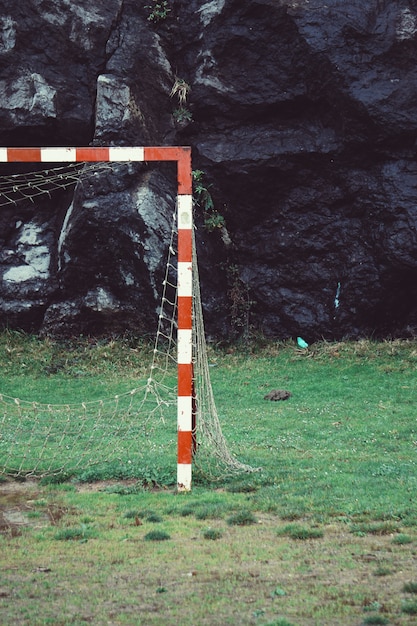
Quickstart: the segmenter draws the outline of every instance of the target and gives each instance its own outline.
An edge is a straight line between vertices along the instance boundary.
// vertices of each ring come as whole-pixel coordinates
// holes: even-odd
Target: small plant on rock
[[[172,88],[170,93],[170,97],[177,96],[178,100],[180,106],[184,106],[186,103],[188,95],[191,89],[190,85],[183,79],[176,77]]]
[[[225,230],[226,226],[226,222],[224,216],[220,214],[214,206],[214,202],[209,189],[210,185],[207,185],[204,180],[205,174],[203,170],[195,170],[192,172],[194,183],[194,192],[197,205],[203,209],[204,221],[204,226],[208,232],[212,232],[218,229]]]
[[[176,77],[170,93],[170,98],[177,97],[179,106],[173,110],[173,116],[176,123],[180,125],[185,125],[192,121],[192,113],[186,106],[188,95],[191,89],[190,85],[182,78]]]
[[[192,121],[192,114],[190,110],[185,107],[180,106],[174,110],[172,114],[174,119],[177,124],[182,125],[186,125],[187,123]]]
[[[150,11],[147,20],[155,23],[167,19],[168,15],[171,10],[168,0],[152,0],[153,4],[151,5],[147,5],[144,7]]]

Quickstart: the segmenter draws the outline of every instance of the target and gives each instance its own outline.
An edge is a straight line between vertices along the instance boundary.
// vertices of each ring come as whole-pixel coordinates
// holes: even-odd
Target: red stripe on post
[[[192,194],[192,174],[191,151],[191,147],[183,148],[178,162],[178,194],[183,195]]]
[[[76,149],[76,158],[77,162],[90,162],[109,161],[109,147],[81,147]]]
[[[144,161],[178,161],[181,157],[183,149],[182,147],[144,147]]]
[[[187,397],[191,397],[193,392],[193,385],[192,381],[193,377],[193,367],[192,363],[188,363],[184,364],[179,363],[177,366],[178,380],[178,396]]]
[[[187,330],[192,329],[192,296],[178,296],[178,330]]]
[[[181,464],[188,464],[188,465],[192,463],[192,431],[178,431],[178,463]]]
[[[184,229],[178,228],[178,262],[192,262],[192,229]]]
[[[41,162],[41,148],[7,148],[8,162]]]

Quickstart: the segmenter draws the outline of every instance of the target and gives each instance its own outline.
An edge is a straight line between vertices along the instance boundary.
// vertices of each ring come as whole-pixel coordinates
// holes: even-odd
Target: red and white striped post
[[[178,190],[177,203],[178,227],[178,349],[177,359],[178,377],[177,420],[178,439],[177,448],[177,487],[179,491],[187,491],[191,490],[193,445],[193,375],[192,350],[192,250],[193,242],[192,231],[193,227],[191,149],[187,147],[74,147],[12,148],[0,147],[0,162],[43,162],[47,163],[66,162],[82,162],[177,161]]]
[[[145,148],[145,160],[168,160],[167,155],[171,155],[171,160],[176,160],[178,164],[178,198],[177,203],[178,249],[177,267],[178,275],[177,284],[178,320],[177,351],[178,384],[177,407],[177,491],[187,491],[191,490],[193,445],[193,373],[192,350],[192,273],[193,219],[191,151],[189,148]],[[161,158],[163,152],[165,158]]]

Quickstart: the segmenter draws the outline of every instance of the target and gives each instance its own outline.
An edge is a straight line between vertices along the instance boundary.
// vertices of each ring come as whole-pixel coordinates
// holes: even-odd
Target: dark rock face
[[[200,170],[214,207],[200,194],[196,215],[202,294],[209,335],[230,337],[256,329],[278,339],[301,334],[307,339],[414,334],[417,324],[417,68],[417,9],[413,0],[329,0],[326,4],[318,0],[171,0],[167,4],[129,0],[24,0],[13,4],[0,0],[0,145],[192,145],[194,169]],[[58,335],[132,331],[153,332],[175,195],[175,174],[172,166],[120,165],[85,171],[76,186],[13,205],[0,196],[0,320],[3,324]],[[190,86],[182,103],[178,93],[170,94],[177,78]],[[2,176],[29,169],[5,164],[0,169]],[[160,19],[156,7],[171,9]]]

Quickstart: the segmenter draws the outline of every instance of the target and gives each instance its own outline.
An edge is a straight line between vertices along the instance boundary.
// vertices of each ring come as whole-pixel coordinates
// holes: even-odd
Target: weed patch
[[[393,544],[400,545],[405,545],[413,543],[413,538],[409,535],[401,533],[397,534],[394,538],[393,536],[392,542]]]
[[[353,524],[350,529],[352,533],[359,536],[363,536],[368,534],[375,535],[390,535],[399,532],[399,525],[394,522],[385,521],[387,522],[365,522],[357,524]]]
[[[204,539],[211,540],[217,540],[221,538],[222,537],[222,533],[220,530],[211,528],[207,528],[207,529],[203,531],[203,535]]]
[[[376,576],[382,577],[391,575],[393,572],[391,568],[387,566],[380,565],[375,571],[374,574]]]
[[[89,539],[97,536],[96,530],[85,524],[81,524],[80,526],[74,527],[67,527],[61,529],[55,533],[54,538],[59,541],[86,541]]]
[[[408,582],[404,584],[403,590],[405,593],[416,594],[417,594],[417,582],[413,581],[412,582]]]
[[[413,616],[417,615],[417,601],[408,601],[403,603],[402,608],[401,607],[402,613],[409,615],[413,615]]]
[[[324,533],[322,529],[318,528],[308,527],[297,524],[290,524],[285,526],[277,531],[278,535],[283,536],[287,536],[295,540],[300,540],[319,539],[323,537]]]
[[[144,540],[147,541],[165,541],[171,539],[170,535],[166,532],[162,530],[153,530],[148,533],[144,536]]]
[[[385,625],[389,624],[389,620],[385,617],[381,615],[375,614],[377,615],[370,615],[366,617],[363,621],[363,625]]]
[[[227,520],[228,525],[233,526],[245,526],[257,523],[257,519],[251,511],[245,510],[241,510],[230,516]]]
[[[143,517],[143,512],[136,509],[126,511],[123,515],[123,518],[128,519],[134,519]]]

